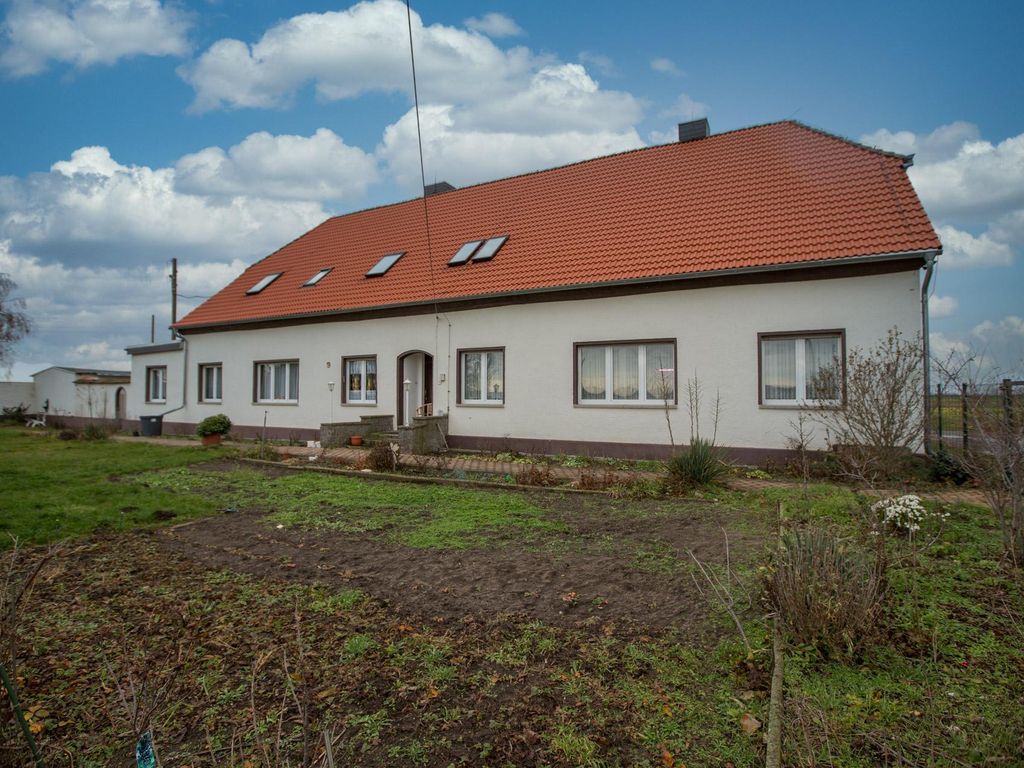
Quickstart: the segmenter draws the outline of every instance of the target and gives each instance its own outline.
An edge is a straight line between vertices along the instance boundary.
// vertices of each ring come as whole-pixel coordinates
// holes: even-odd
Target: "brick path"
[[[399,466],[410,469],[426,469],[515,476],[532,465],[472,455],[455,454],[447,456],[399,456]],[[367,455],[366,448],[344,447],[324,449],[301,446],[271,446],[280,456],[297,458],[315,456],[334,462],[354,465]],[[936,491],[918,492],[899,489],[885,489],[873,492],[864,490],[867,494],[881,497],[915,493],[924,499],[952,504],[963,502],[981,506],[988,506],[980,489],[949,488]],[[752,492],[775,488],[800,488],[799,482],[738,477],[727,479],[727,485],[734,490]],[[598,475],[604,471],[602,467],[569,467],[558,465],[538,465],[546,468],[554,479],[564,482],[578,481],[583,471]],[[142,442],[158,445],[181,447],[199,441],[180,438],[152,437],[134,437],[115,435],[112,439],[121,442]],[[664,473],[645,471],[610,470],[611,474],[649,479],[659,479]],[[226,441],[225,445],[240,447],[251,444]]]

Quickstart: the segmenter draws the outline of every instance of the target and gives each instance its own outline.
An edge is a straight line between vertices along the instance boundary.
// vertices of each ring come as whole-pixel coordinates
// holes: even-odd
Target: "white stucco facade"
[[[66,367],[51,367],[33,375],[33,389],[31,411],[35,413],[47,412],[51,416],[112,420],[120,418],[137,418],[129,406],[130,402],[131,385],[127,381],[130,372],[125,371],[123,377],[114,377],[115,381],[104,381],[104,377],[92,376],[90,371]],[[119,392],[125,405],[120,413],[118,406]]]
[[[128,410],[135,414],[167,413],[166,422],[192,424],[211,414],[225,412],[237,426],[259,428],[264,422],[275,431],[316,429],[324,421],[356,421],[360,415],[398,414],[400,355],[418,349],[433,355],[434,413],[449,413],[449,432],[455,437],[545,441],[667,445],[669,440],[662,406],[574,404],[574,343],[674,338],[679,382],[678,403],[670,412],[677,444],[690,440],[685,380],[698,375],[705,390],[705,425],[716,390],[722,401],[717,441],[724,446],[761,449],[784,449],[796,409],[758,404],[758,334],[841,328],[847,348],[872,346],[895,326],[911,339],[921,332],[919,271],[910,270],[891,273],[796,282],[768,282],[569,301],[520,304],[443,313],[346,321],[331,321],[249,330],[229,330],[188,334],[184,350],[133,355],[133,390]],[[456,403],[457,349],[504,347],[504,403],[499,406],[463,405]],[[300,364],[298,401],[293,404],[254,403],[254,362],[297,359]],[[376,355],[378,397],[375,405],[342,404],[344,356]],[[198,367],[202,362],[223,364],[223,400],[217,404],[197,402]],[[163,365],[168,367],[167,404],[145,403],[146,368]]]
[[[27,409],[31,409],[34,397],[34,386],[32,382],[0,382],[0,408],[15,408],[22,406]]]

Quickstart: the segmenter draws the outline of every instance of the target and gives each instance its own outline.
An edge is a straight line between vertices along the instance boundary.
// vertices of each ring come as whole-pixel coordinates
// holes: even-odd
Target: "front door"
[[[399,425],[409,426],[416,413],[433,402],[433,356],[422,351],[410,351],[399,356],[397,368],[398,374],[397,411]]]

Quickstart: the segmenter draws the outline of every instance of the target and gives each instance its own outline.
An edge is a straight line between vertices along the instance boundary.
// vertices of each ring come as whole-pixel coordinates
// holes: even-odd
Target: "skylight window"
[[[466,263],[483,242],[482,240],[476,240],[465,243],[448,262],[448,266],[454,266]]]
[[[331,272],[333,268],[325,268],[320,270],[304,283],[303,287],[310,287],[315,285],[321,281],[327,274]]]
[[[366,274],[366,277],[382,276],[403,256],[405,252],[399,252],[383,256]]]
[[[499,250],[509,238],[509,236],[501,236],[488,239],[475,253],[472,257],[472,262],[486,261],[492,259]]]
[[[271,273],[262,278],[245,293],[248,295],[258,294],[266,288],[273,282],[280,277],[282,273]]]

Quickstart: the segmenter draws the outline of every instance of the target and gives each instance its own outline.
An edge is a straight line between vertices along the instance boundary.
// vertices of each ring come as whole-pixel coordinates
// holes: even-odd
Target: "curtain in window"
[[[797,400],[796,380],[796,341],[792,339],[762,339],[762,374],[765,400]]]
[[[838,363],[839,349],[839,338],[833,337],[814,337],[805,339],[805,356],[806,400],[839,400],[839,376],[826,374],[819,379],[819,374],[831,368]]]
[[[487,387],[486,399],[490,401],[503,401],[503,351],[492,351],[486,353],[487,365],[486,371]]]
[[[580,379],[580,396],[582,400],[604,400],[606,395],[605,366],[606,347],[598,347],[584,346],[579,348],[580,359],[579,363],[580,369],[579,375]]]
[[[259,386],[259,399],[264,400],[268,400],[273,398],[273,394],[271,384],[272,378],[272,370],[270,365],[259,365],[259,372],[260,381]]]
[[[639,346],[627,345],[617,345],[612,347],[613,399],[618,400],[638,400],[640,384],[639,373]]]
[[[204,381],[203,398],[207,400],[215,399],[214,392],[214,383],[213,378],[214,370],[211,366],[203,369],[204,377]]]
[[[288,392],[288,399],[297,400],[299,393],[299,367],[297,363],[288,364],[288,377],[289,381]]]
[[[376,402],[377,398],[376,363],[376,359],[367,359],[365,362],[365,400]]]
[[[349,401],[358,401],[362,400],[362,386],[363,364],[363,360],[351,360],[347,362],[348,368],[348,373],[347,377],[348,383],[348,394],[347,396]]]
[[[481,389],[481,371],[482,357],[481,353],[475,352],[464,353],[463,386],[463,399],[470,401],[479,400],[483,399]]]
[[[673,344],[653,344],[646,346],[646,399],[675,401],[675,370],[673,350]]]
[[[286,385],[287,365],[283,363],[274,364],[273,374],[274,380],[273,399],[287,399]]]

